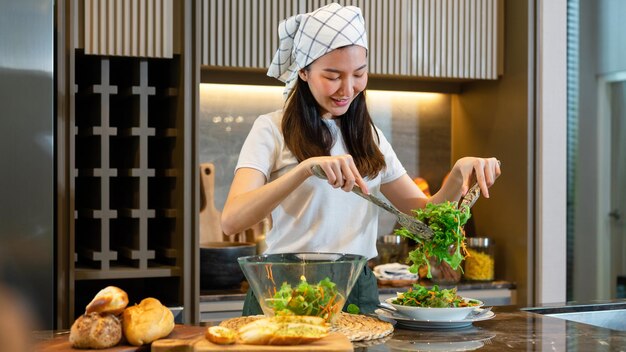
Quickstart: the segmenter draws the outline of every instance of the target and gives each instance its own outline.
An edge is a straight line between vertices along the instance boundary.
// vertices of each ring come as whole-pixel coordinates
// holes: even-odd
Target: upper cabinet
[[[370,73],[383,75],[406,76],[437,79],[497,79],[503,69],[503,38],[504,0],[347,0],[337,2],[343,5],[354,5],[362,9],[368,31],[370,55],[369,60]],[[201,65],[216,67],[266,69],[278,47],[277,27],[280,21],[298,13],[309,12],[332,1],[288,0],[202,0],[201,27]]]
[[[79,38],[77,42],[79,48],[84,48],[84,53],[88,55],[101,55],[158,58],[172,58],[174,53],[173,33],[174,12],[173,0],[85,0],[76,2],[82,16],[78,16],[80,32],[78,31]]]

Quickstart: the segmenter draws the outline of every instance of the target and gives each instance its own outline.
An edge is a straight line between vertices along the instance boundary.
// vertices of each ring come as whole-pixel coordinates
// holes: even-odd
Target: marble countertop
[[[622,327],[617,329],[600,327],[545,315],[557,313],[587,312],[606,309],[619,310],[626,315],[626,299],[613,301],[577,302],[544,305],[530,308],[515,306],[495,306],[491,309],[496,315],[489,320],[477,321],[468,326],[457,328],[447,328],[431,329],[422,327],[409,329],[396,326],[392,335],[377,341],[361,342],[354,342],[355,352],[423,351],[467,351],[471,350],[494,351],[626,351],[626,318],[617,323]],[[495,282],[486,283],[457,283],[458,290],[481,289],[515,289],[515,285],[510,282]],[[201,295],[201,301],[233,300],[243,299],[245,293],[212,295]],[[398,287],[380,287],[382,293],[387,290],[396,291]]]
[[[580,312],[581,311],[611,310],[626,315],[626,300],[615,300],[606,302],[574,303],[555,304],[530,308],[514,306],[493,306],[494,317],[488,320],[476,321],[468,326],[457,328],[444,328],[434,329],[422,327],[409,329],[396,327],[392,335],[379,340],[353,343],[355,352],[459,351],[479,350],[483,352],[496,351],[535,351],[539,352],[566,351],[626,351],[626,319],[622,319],[617,322],[621,328],[614,329],[604,328],[548,316],[543,314]],[[37,335],[37,341],[47,341],[55,338],[59,339],[58,332],[48,332]],[[69,331],[64,330],[61,339],[66,342],[66,336]]]
[[[492,308],[495,315],[492,319],[475,322],[471,326],[461,328],[433,330],[427,329],[410,329],[396,328],[392,336],[377,345],[372,344],[359,347],[359,343],[355,344],[355,351],[466,351],[470,350],[491,351],[626,351],[626,332],[593,326],[535,313],[513,306],[501,306]],[[626,308],[626,300],[622,305]]]

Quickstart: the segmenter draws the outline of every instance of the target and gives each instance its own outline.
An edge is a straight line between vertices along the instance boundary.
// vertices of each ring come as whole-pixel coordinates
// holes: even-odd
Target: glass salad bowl
[[[238,258],[239,264],[265,315],[270,317],[276,315],[306,315],[319,316],[331,323],[343,307],[350,292],[367,261],[366,257],[358,255],[334,253],[324,253],[307,252],[303,253],[289,253],[248,256]]]

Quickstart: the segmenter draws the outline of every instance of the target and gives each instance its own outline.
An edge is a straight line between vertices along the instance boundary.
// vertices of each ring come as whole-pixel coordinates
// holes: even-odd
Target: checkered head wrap
[[[279,48],[275,54],[268,70],[267,75],[278,79],[286,83],[284,94],[286,98],[294,86],[298,76],[298,71],[311,63],[318,58],[335,49],[350,45],[358,45],[367,49],[367,37],[364,20],[360,8],[352,6],[342,6],[336,3],[331,3],[312,12],[293,16],[279,23]]]

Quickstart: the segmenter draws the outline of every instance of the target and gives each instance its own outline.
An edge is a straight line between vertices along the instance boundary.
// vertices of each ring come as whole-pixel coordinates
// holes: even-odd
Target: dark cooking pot
[[[200,277],[201,289],[226,289],[239,287],[241,283],[244,279],[244,275],[237,261],[238,257],[256,255],[256,244],[244,242],[209,242],[200,244]]]

